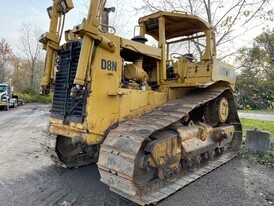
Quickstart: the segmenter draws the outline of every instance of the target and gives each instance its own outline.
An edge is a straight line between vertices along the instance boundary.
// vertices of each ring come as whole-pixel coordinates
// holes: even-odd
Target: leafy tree
[[[5,82],[7,81],[8,75],[10,71],[11,68],[10,61],[12,59],[13,55],[11,47],[6,41],[5,39],[1,39],[0,44],[0,83]]]
[[[246,107],[246,105],[250,105],[253,109],[261,109],[272,108],[274,101],[274,61],[272,61],[274,58],[274,33],[269,30],[267,30],[255,38],[253,42],[252,47],[246,47],[239,50],[240,54],[237,59],[241,64],[241,71],[237,78],[238,78],[236,84],[237,90],[237,94],[238,105],[241,107]]]
[[[13,72],[9,74],[9,75],[12,80],[12,84],[14,87],[15,92],[23,92],[23,91],[27,84],[27,77],[26,73],[21,67],[22,63],[22,59],[19,58],[15,56],[13,56],[12,60],[11,58],[11,63],[13,68]]]

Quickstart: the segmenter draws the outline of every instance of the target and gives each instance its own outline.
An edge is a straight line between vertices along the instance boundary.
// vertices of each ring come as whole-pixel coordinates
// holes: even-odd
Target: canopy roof
[[[203,32],[212,28],[212,26],[208,23],[202,19],[197,16],[193,15],[183,14],[185,13],[166,12],[162,12],[162,11],[140,18],[139,20],[139,24],[144,23],[145,23],[146,29],[146,34],[153,36],[156,40],[159,40],[159,23],[158,19],[163,16],[164,18],[165,16],[165,30],[166,40],[178,37],[184,36],[188,36],[192,35],[196,33]]]

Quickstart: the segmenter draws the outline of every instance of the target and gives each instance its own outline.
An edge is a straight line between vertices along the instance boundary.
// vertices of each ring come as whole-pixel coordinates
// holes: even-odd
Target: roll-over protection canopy
[[[159,40],[159,25],[158,20],[161,16],[165,17],[165,32],[166,40],[178,37],[184,36],[188,36],[192,35],[196,33],[203,32],[210,30],[211,30],[212,26],[208,23],[202,19],[197,16],[193,15],[183,14],[185,13],[165,12],[159,12],[143,17],[139,19],[139,24],[140,24],[144,23],[145,25],[146,34],[150,35],[156,39],[157,40]]]

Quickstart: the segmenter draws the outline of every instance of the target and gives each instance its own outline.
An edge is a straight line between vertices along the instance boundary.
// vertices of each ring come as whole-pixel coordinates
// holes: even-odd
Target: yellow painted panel
[[[119,118],[119,96],[114,94],[117,94],[121,79],[121,74],[122,62],[120,56],[120,52],[118,48],[114,53],[107,50],[99,46],[96,50],[94,60],[91,71],[91,92],[88,98],[86,109],[87,115],[87,120],[89,133],[96,134],[95,136],[90,135],[88,138],[89,142],[96,142],[96,135],[105,135],[106,130],[112,125],[118,122]],[[114,42],[115,45],[119,45],[120,41],[118,37],[109,35],[107,38]]]
[[[200,66],[201,65],[197,66],[199,65],[195,66],[194,65],[190,67],[188,67],[187,72],[187,78],[200,77],[204,77],[211,76],[212,72],[211,74],[211,70],[206,67],[208,66],[202,66],[204,65]]]
[[[203,77],[191,78],[187,78],[185,79],[185,83],[194,83],[196,86],[200,84],[198,83],[202,83],[211,82],[211,76],[207,77]]]
[[[164,93],[156,92],[154,93],[155,103],[155,107],[158,107],[164,104],[168,101],[167,94],[168,93]]]
[[[136,91],[132,90],[130,96],[131,96],[130,101],[131,99],[130,104],[130,110],[132,111],[146,106],[149,105],[149,98],[148,93],[147,91],[135,90]]]
[[[162,50],[158,48],[150,46],[134,41],[122,38],[121,39],[121,47],[124,48],[140,53],[146,54],[146,55],[160,60],[161,58],[161,54]]]

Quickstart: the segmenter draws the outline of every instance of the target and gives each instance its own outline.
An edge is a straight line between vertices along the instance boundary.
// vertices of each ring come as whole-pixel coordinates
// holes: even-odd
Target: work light
[[[61,3],[61,7],[62,7],[65,12],[67,8],[67,4],[65,0],[62,0]]]
[[[74,7],[72,1],[73,0],[61,0],[60,4],[64,12],[66,13]]]
[[[52,6],[51,6],[47,8],[47,12],[50,19],[52,18],[52,14],[53,10],[52,12]]]

